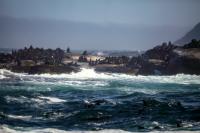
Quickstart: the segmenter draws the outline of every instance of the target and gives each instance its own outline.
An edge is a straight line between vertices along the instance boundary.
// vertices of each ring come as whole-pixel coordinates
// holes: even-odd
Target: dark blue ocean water
[[[200,130],[200,76],[192,75],[186,75],[182,74],[171,76],[134,76],[122,74],[115,74],[97,73],[91,69],[84,69],[78,73],[54,75],[47,74],[37,75],[18,74],[5,70],[0,70],[0,123],[2,131],[6,131],[5,128],[14,131],[32,131],[36,129],[44,129],[48,128],[66,131],[91,131],[110,129],[121,130],[133,132],[138,131],[153,131],[157,130],[162,131],[187,130],[191,131],[196,130]]]

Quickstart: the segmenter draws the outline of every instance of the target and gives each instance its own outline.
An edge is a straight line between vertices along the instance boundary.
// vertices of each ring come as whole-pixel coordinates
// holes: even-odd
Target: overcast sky
[[[134,50],[145,50],[161,43],[164,41],[175,41],[180,38],[196,24],[200,21],[200,0],[0,0],[0,47],[16,48],[23,47],[30,44],[41,47],[51,47],[53,48],[58,47],[65,48],[69,46],[74,49],[83,49]]]

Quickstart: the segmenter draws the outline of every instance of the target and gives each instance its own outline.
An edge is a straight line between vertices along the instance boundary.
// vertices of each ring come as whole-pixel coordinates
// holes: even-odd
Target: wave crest
[[[143,82],[158,83],[168,83],[187,84],[199,84],[200,78],[200,76],[198,75],[194,75],[180,74],[168,76],[158,76],[150,75],[152,76],[132,75],[125,74],[111,73],[105,73],[101,72],[101,73],[95,71],[94,69],[82,68],[80,72],[75,73],[73,72],[69,74],[64,73],[62,74],[48,74],[50,73],[42,74],[37,74],[31,75],[24,73],[15,73],[5,69],[0,69],[0,81],[1,79],[10,78],[18,78],[25,81],[47,81],[44,79],[54,79],[59,81],[59,79],[62,79],[61,82],[64,81],[70,81],[93,80],[123,80],[137,82],[145,83]]]

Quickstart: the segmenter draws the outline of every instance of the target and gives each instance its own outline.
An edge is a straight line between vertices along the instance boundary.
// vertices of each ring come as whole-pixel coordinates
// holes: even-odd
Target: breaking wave
[[[56,79],[58,82],[60,78],[61,80],[62,81],[67,81],[72,80],[70,81],[77,82],[83,80],[122,80],[138,82],[145,83],[145,82],[156,83],[168,83],[187,84],[199,84],[200,78],[200,76],[198,75],[194,75],[180,74],[169,76],[154,76],[130,75],[126,74],[110,73],[99,73],[97,72],[93,69],[81,68],[83,69],[79,72],[75,73],[73,72],[69,74],[39,74],[31,75],[24,73],[15,73],[8,70],[2,69],[0,69],[0,79],[11,78],[18,78],[25,81],[27,80],[31,81],[41,81],[45,82],[47,78],[48,79]]]

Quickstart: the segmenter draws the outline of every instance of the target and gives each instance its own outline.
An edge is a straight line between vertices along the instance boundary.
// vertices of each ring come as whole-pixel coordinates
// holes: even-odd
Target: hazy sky
[[[180,38],[196,24],[200,21],[200,0],[0,0],[0,47],[23,47],[28,44],[32,44],[36,46],[45,47],[60,47],[65,48],[68,46],[75,49],[128,49],[126,50],[146,49],[159,44],[163,41],[174,41]]]

